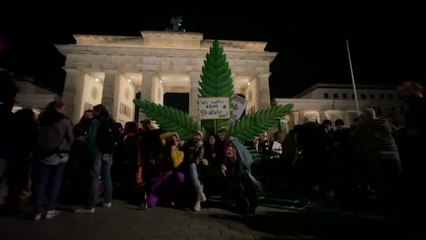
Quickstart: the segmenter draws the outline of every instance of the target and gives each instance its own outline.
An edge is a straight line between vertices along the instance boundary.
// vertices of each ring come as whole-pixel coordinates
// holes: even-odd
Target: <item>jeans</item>
[[[111,174],[111,167],[113,163],[113,155],[111,154],[97,153],[93,153],[92,158],[92,165],[90,169],[90,185],[89,196],[86,204],[86,208],[90,209],[95,207],[99,188],[99,177],[101,176],[103,184],[105,188],[104,195],[104,203],[110,203],[112,200],[112,187],[113,189]]]
[[[189,168],[189,174],[192,182],[198,194],[199,193],[203,192],[203,186],[201,182],[200,183],[199,174],[199,170],[200,170],[197,164],[195,163],[190,163]]]
[[[45,201],[47,202],[46,210],[54,210],[57,205],[57,198],[61,187],[63,175],[66,163],[61,163],[57,165],[47,165],[40,163],[39,168],[39,178],[36,185],[35,190],[35,195],[36,193],[35,199],[36,203],[35,204],[35,209],[36,213],[42,213]]]

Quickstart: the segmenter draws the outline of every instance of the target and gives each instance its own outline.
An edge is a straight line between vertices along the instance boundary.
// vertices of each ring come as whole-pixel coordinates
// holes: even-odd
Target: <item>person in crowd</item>
[[[219,150],[216,139],[214,135],[210,135],[204,144],[204,158],[207,162],[208,165],[204,168],[205,176],[204,181],[205,189],[205,193],[208,195],[222,192],[219,188],[224,184],[221,184],[222,177],[221,176],[220,166],[223,162],[223,158],[219,158],[219,156],[224,155],[218,151],[224,152],[223,148]]]
[[[333,184],[335,195],[336,204],[343,205],[351,205],[355,204],[353,197],[354,192],[356,188],[356,183],[354,173],[355,164],[353,158],[351,154],[350,141],[350,137],[351,133],[349,128],[345,127],[345,122],[341,119],[335,120],[335,125],[336,129],[332,135],[332,146],[334,159],[333,162]]]
[[[123,182],[125,194],[128,200],[132,202],[132,192],[137,183],[138,159],[138,151],[139,137],[137,131],[137,126],[136,122],[126,122],[124,127],[124,131],[120,140],[120,153],[118,157],[119,164],[113,163],[116,167],[116,172]]]
[[[46,110],[39,116],[39,126],[37,146],[38,170],[37,179],[35,189],[35,213],[34,220],[39,221],[44,213],[46,219],[52,218],[60,213],[56,209],[57,199],[62,183],[62,179],[66,163],[69,158],[69,153],[74,139],[72,122],[64,115],[66,110],[63,102],[59,101],[53,101],[47,105]]]
[[[251,174],[250,166],[253,161],[249,152],[236,138],[235,138],[230,141],[226,147],[226,154],[224,162],[221,166],[221,172],[225,179],[224,182],[223,201],[227,207],[244,215],[254,213],[258,203],[258,192],[261,186],[261,185]]]
[[[217,149],[217,159],[221,159],[223,160],[225,156],[225,147],[228,145],[229,141],[229,137],[225,128],[220,128],[217,132],[216,134],[217,136],[215,144]]]
[[[325,180],[324,174],[325,172],[326,166],[325,162],[324,131],[320,124],[310,121],[306,119],[302,125],[296,125],[294,128],[294,132],[296,137],[297,147],[297,154],[295,162],[295,168],[298,178],[298,187],[299,193],[303,198],[307,198],[310,206],[314,206],[323,201],[325,197],[320,186],[324,184]]]
[[[13,106],[15,102],[15,98],[18,91],[16,84],[16,79],[14,75],[10,72],[4,69],[0,69],[0,134],[0,187],[6,176],[6,170],[9,164],[14,158],[13,153],[14,153],[13,148],[15,144],[12,140],[14,135],[14,115],[12,111]]]
[[[86,143],[87,137],[91,124],[93,117],[93,111],[89,109],[84,111],[84,113],[80,120],[74,127],[73,131],[75,139],[74,143],[71,149],[69,162],[68,162],[64,178],[65,178],[63,190],[61,194],[63,200],[67,202],[81,204],[84,200],[84,196],[88,193],[82,190],[88,183],[89,159],[89,155],[87,149]]]
[[[164,150],[163,154],[162,165],[160,168],[161,172],[161,176],[153,182],[147,202],[148,207],[154,207],[160,204],[174,206],[177,199],[177,195],[185,179],[182,167],[182,163],[184,159],[184,152],[180,150],[180,139],[178,134],[174,132],[166,132],[162,134],[161,133],[160,137],[164,146]]]
[[[404,184],[407,190],[405,196],[407,197],[405,206],[407,206],[407,212],[411,213],[422,214],[426,214],[426,205],[424,204],[426,201],[426,160],[426,107],[425,88],[421,83],[412,81],[407,81],[402,83],[401,83],[398,89],[399,96],[403,98],[407,104],[408,108],[405,114],[405,128],[402,128],[400,132],[399,144],[403,173]]]
[[[200,130],[195,131],[191,140],[185,143],[184,148],[185,156],[189,164],[189,174],[192,184],[196,191],[197,195],[196,201],[194,205],[194,211],[201,211],[201,203],[207,201],[206,197],[204,193],[204,186],[201,179],[203,166],[207,165],[208,163],[204,158],[204,154],[203,139],[204,133]]]
[[[113,188],[111,176],[111,167],[113,163],[113,155],[119,140],[119,132],[115,121],[111,118],[109,113],[104,105],[99,104],[93,107],[94,118],[92,121],[87,138],[87,145],[90,156],[90,177],[89,196],[88,196],[85,208],[77,209],[74,211],[77,213],[94,213],[98,195],[99,187],[100,176],[104,187],[103,200],[103,207],[110,208],[112,205],[112,194]]]
[[[16,209],[21,199],[30,195],[30,192],[25,193],[25,191],[31,182],[31,177],[30,170],[33,163],[33,156],[37,140],[37,126],[35,118],[35,113],[30,109],[25,108],[17,111],[14,118],[15,129],[13,139],[10,141],[15,143],[13,150],[13,161],[11,161],[8,170],[8,193],[6,199],[6,206],[11,209]]]
[[[400,191],[401,164],[398,149],[392,134],[390,124],[384,119],[377,118],[374,109],[368,107],[360,117],[358,125],[353,131],[352,136],[353,143],[357,146],[359,159],[363,159],[365,171],[365,182],[369,183],[377,192],[381,204],[382,210],[384,214],[392,214],[397,210]]]
[[[143,181],[148,185],[152,184],[152,181],[158,177],[159,177],[159,168],[161,159],[162,147],[160,140],[160,135],[163,131],[160,129],[155,129],[150,119],[145,119],[141,121],[142,125],[142,130],[140,142],[140,150],[141,160],[143,167],[142,171],[143,173]]]

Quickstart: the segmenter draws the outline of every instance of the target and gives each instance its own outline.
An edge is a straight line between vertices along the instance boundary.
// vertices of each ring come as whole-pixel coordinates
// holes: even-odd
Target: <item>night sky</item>
[[[357,7],[361,10],[350,7],[332,8],[328,6],[305,8],[292,8],[288,6],[269,5],[260,9],[269,13],[265,16],[257,15],[255,9],[225,11],[239,16],[202,13],[202,8],[194,14],[171,13],[152,8],[146,8],[116,2],[111,6],[90,6],[78,3],[70,5],[67,1],[59,1],[53,5],[42,6],[30,1],[16,1],[11,4],[2,5],[0,9],[0,36],[3,40],[3,50],[0,59],[0,66],[9,69],[21,77],[31,77],[39,85],[61,92],[66,73],[60,68],[64,65],[65,58],[56,51],[54,44],[75,44],[72,34],[97,34],[139,36],[142,30],[165,30],[169,25],[172,16],[183,16],[183,27],[189,32],[202,32],[205,39],[264,41],[269,42],[265,50],[279,52],[271,67],[270,81],[271,97],[291,97],[315,83],[351,83],[351,79],[346,48],[345,39],[349,39],[356,83],[389,84],[395,85],[405,80],[425,82],[426,72],[424,25],[426,21],[420,8],[413,6],[395,6],[391,9],[377,8],[371,11],[369,7]]]

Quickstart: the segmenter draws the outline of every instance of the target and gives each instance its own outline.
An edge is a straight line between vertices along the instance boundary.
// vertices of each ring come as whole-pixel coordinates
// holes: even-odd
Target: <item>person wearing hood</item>
[[[46,219],[52,218],[60,213],[56,209],[57,199],[61,186],[64,171],[67,160],[68,161],[71,144],[74,140],[72,121],[63,114],[66,112],[64,102],[58,101],[53,101],[48,104],[44,112],[39,116],[39,124],[37,148],[37,157],[39,162],[38,169],[38,176],[35,189],[35,213],[34,220],[39,221],[44,213]],[[47,202],[46,206],[43,205]]]

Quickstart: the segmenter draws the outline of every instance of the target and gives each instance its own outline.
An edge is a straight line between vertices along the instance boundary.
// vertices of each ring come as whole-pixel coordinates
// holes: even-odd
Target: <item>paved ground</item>
[[[34,240],[67,239],[92,240],[99,239],[103,240],[112,239],[231,239],[356,239],[371,238],[426,239],[425,229],[411,220],[398,221],[372,216],[329,211],[302,211],[298,209],[273,208],[260,206],[255,214],[250,216],[240,216],[215,207],[204,208],[199,213],[183,209],[162,208],[161,207],[145,210],[118,200],[114,200],[112,209],[97,208],[95,214],[74,214],[71,207],[63,207],[60,215],[53,219],[36,222],[29,221],[27,214],[16,217],[0,217],[0,240],[19,239]]]

